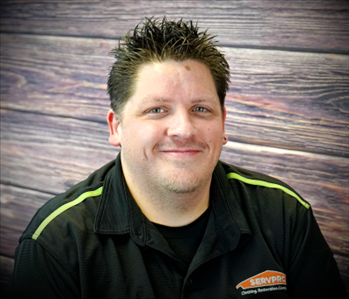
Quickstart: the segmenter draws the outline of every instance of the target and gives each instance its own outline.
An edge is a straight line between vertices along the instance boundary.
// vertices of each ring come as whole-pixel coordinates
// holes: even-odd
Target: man
[[[224,102],[229,80],[229,65],[208,34],[201,32],[190,22],[146,19],[144,23],[136,27],[113,52],[117,60],[111,70],[108,85],[112,108],[107,117],[110,130],[110,144],[122,147],[117,159],[93,173],[89,178],[46,203],[35,216],[24,233],[17,248],[14,272],[7,287],[12,298],[345,298],[345,291],[333,256],[318,227],[308,203],[287,185],[275,179],[218,161],[222,147],[228,140],[223,128],[226,115]]]

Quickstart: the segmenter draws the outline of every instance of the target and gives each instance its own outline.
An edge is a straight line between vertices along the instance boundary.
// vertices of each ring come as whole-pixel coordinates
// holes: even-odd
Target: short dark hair
[[[124,105],[134,92],[135,79],[140,66],[152,62],[160,62],[168,60],[182,61],[190,59],[203,63],[208,67],[212,76],[220,102],[223,110],[225,96],[229,86],[229,66],[223,54],[217,48],[215,37],[207,33],[207,30],[203,32],[199,32],[199,27],[191,21],[185,22],[181,20],[177,21],[168,21],[165,16],[162,20],[151,18],[146,18],[127,34],[119,44],[111,53],[116,59],[109,74],[108,83],[108,92],[110,96],[111,104],[111,108],[120,116],[121,116]]]

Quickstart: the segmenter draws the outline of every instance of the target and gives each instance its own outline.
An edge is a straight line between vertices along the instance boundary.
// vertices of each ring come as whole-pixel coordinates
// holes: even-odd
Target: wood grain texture
[[[1,4],[0,22],[1,54],[1,111],[1,166],[0,284],[6,282],[12,270],[14,251],[19,237],[38,208],[54,195],[65,191],[117,155],[118,149],[108,144],[108,129],[105,119],[109,104],[106,86],[109,69],[114,60],[108,54],[120,37],[146,16],[192,19],[198,20],[201,28],[210,27],[209,33],[216,34],[231,67],[231,84],[226,100],[227,112],[226,128],[230,142],[224,147],[221,157],[226,162],[274,176],[284,181],[297,190],[312,205],[315,216],[326,239],[334,253],[349,295],[349,0],[292,1],[256,0],[224,1],[110,1],[3,0]]]
[[[23,232],[38,209],[48,200],[53,197],[52,194],[48,194],[37,190],[29,190],[31,189],[0,184],[1,198],[1,205],[2,203],[1,214],[2,221],[1,230],[1,236],[2,240],[0,247],[1,254],[8,257],[13,258],[16,246],[19,244],[18,241]]]
[[[52,194],[57,194],[70,187],[104,164],[116,157],[118,150],[111,147],[108,142],[108,125],[104,123],[43,115],[3,110],[1,114],[2,138],[1,150],[2,182]]]
[[[14,263],[14,259],[13,258],[9,258],[5,256],[0,255],[0,273],[1,271],[0,280],[0,285],[4,285],[7,281],[13,270]]]
[[[231,79],[230,90],[226,100],[226,104],[229,116],[226,123],[227,129],[232,140],[247,143],[257,144],[332,155],[349,156],[349,56],[272,51],[230,49],[225,52],[231,67]]]
[[[221,44],[237,47],[266,47],[310,50],[315,51],[343,52],[348,53],[349,1],[281,1],[267,0],[263,1],[253,0],[231,1],[205,1],[200,1],[54,1],[8,1],[2,2],[1,17],[1,32],[29,33],[62,36],[79,36],[111,38],[120,38],[146,16],[154,16],[162,18],[165,14],[170,19],[199,20],[199,25],[203,28],[210,28],[210,32],[215,35],[219,34],[219,40]]]
[[[226,99],[228,114],[225,128],[231,141],[263,145],[344,157],[349,157],[349,56],[341,55],[223,48],[231,67],[231,80],[230,89]],[[114,59],[107,55],[115,45],[115,41],[92,39],[2,34],[1,55],[2,68],[1,73],[2,88],[1,93],[1,104],[3,108],[25,111],[33,111],[46,114],[105,122],[105,112],[110,103],[106,92],[106,84],[109,68]]]

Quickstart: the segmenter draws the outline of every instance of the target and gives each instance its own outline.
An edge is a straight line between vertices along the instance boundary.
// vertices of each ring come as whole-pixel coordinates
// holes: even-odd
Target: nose
[[[184,110],[176,111],[169,120],[169,123],[167,133],[169,137],[180,139],[188,139],[195,135],[195,130],[196,130],[194,125],[193,120],[189,112],[188,112],[183,109]]]

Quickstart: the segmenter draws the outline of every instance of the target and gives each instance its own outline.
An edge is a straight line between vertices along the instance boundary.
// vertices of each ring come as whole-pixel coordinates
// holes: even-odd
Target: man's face
[[[108,119],[111,130],[110,142],[114,145],[121,145],[121,161],[126,181],[131,179],[141,186],[155,190],[161,189],[177,193],[189,193],[206,184],[210,184],[211,176],[220,155],[222,147],[226,142],[223,138],[224,134],[225,109],[222,111],[214,83],[209,70],[204,64],[191,60],[181,62],[170,61],[147,64],[140,68],[135,85],[135,91],[124,107],[121,123],[111,110]]]

